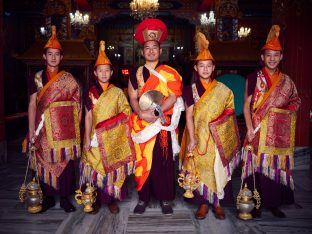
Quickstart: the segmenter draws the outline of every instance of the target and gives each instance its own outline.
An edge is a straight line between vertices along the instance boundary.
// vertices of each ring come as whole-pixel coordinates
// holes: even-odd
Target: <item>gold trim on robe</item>
[[[34,145],[37,149],[35,153],[36,155],[38,172],[40,180],[56,189],[60,188],[58,178],[62,173],[66,167],[69,161],[78,158],[80,155],[80,134],[79,123],[80,97],[80,87],[72,75],[64,71],[61,71],[53,77],[51,79],[43,88],[39,85],[41,78],[42,72],[36,73],[35,80],[38,89],[37,102],[37,107],[35,123],[35,128],[39,135],[35,137]]]
[[[125,180],[126,176],[132,174],[134,169],[135,155],[134,147],[131,139],[129,126],[128,125],[128,119],[131,112],[131,108],[122,90],[112,85],[110,85],[107,90],[103,92],[97,100],[92,111],[92,124],[91,137],[95,135],[99,146],[93,147],[88,151],[83,151],[81,166],[81,173],[82,179],[81,183],[85,183],[87,180],[89,175],[83,175],[83,169],[86,163],[92,164],[91,176],[96,186],[102,189],[110,195],[120,199],[120,190]]]
[[[293,173],[294,163],[295,125],[296,127],[296,112],[300,105],[301,101],[298,96],[296,88],[292,80],[287,75],[280,73],[280,77],[270,89],[264,95],[266,96],[256,108],[256,112],[254,112],[252,120],[254,128],[260,127],[260,131],[257,132],[253,141],[249,144],[245,139],[245,146],[243,149],[243,159],[244,163],[243,168],[242,178],[246,178],[252,174],[252,168],[251,164],[253,161],[254,171],[264,175],[278,183],[288,186],[292,189],[294,189]],[[256,78],[261,80],[264,75],[260,69]],[[248,145],[251,145],[253,152],[250,152]]]
[[[238,149],[239,142],[237,125],[236,120],[230,113],[233,113],[234,107],[234,95],[230,89],[220,82],[214,81],[215,83],[211,89],[207,89],[203,95],[198,99],[194,106],[194,111],[193,116],[194,122],[195,138],[197,142],[196,148],[193,150],[195,166],[200,178],[200,186],[198,189],[199,193],[207,200],[211,203],[216,204],[224,197],[224,188],[231,177],[233,171],[240,161],[240,157]],[[187,130],[184,132],[183,141],[186,146],[189,142]],[[232,149],[227,145],[231,143],[236,142],[237,145]],[[181,151],[184,147],[184,152],[182,152],[182,159],[186,152],[186,147],[181,146]],[[221,159],[220,152],[228,161]],[[217,144],[222,148],[222,152],[218,150]],[[233,142],[225,139],[233,138]],[[232,110],[228,113],[226,113],[227,110]],[[227,132],[223,130],[227,128]],[[211,129],[214,133],[212,134]]]

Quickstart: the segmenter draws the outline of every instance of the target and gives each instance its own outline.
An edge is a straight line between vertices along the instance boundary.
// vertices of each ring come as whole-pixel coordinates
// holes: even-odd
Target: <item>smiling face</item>
[[[94,73],[101,85],[102,84],[107,83],[111,77],[113,73],[113,70],[112,70],[110,65],[106,64],[104,65],[98,65],[94,71]]]
[[[280,51],[269,50],[265,50],[261,56],[262,61],[263,61],[265,66],[269,71],[269,72],[273,74],[276,70],[279,64],[283,57],[282,52]]]
[[[214,65],[212,60],[200,60],[194,65],[194,69],[197,71],[200,78],[200,79],[207,80],[205,81],[209,80],[215,68],[215,65]]]
[[[156,41],[147,41],[144,45],[142,52],[142,54],[144,57],[146,61],[146,62],[150,62],[150,63],[154,62],[158,62],[160,55],[162,51],[162,49],[160,47],[158,42]]]
[[[47,64],[48,68],[53,69],[59,66],[60,63],[63,57],[60,50],[59,49],[47,48],[44,54],[43,53],[43,58],[44,58]]]

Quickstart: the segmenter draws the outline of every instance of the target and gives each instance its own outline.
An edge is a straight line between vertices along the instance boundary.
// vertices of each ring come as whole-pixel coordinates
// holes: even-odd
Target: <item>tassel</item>
[[[24,139],[22,143],[22,151],[23,153],[27,153],[29,150],[29,145],[28,136],[25,138]]]
[[[96,170],[92,169],[91,168],[91,173],[93,182],[98,186],[96,187],[103,188],[108,187],[115,183],[117,181],[133,173],[134,171],[134,162],[132,161],[109,173],[105,175],[104,176],[98,173],[97,172]],[[83,174],[82,178],[81,176],[82,183],[86,183],[85,182],[88,177],[88,175]],[[83,162],[79,163],[81,164],[82,172],[83,170],[84,164]]]
[[[165,159],[169,158],[168,157],[168,132],[164,130],[161,130],[160,133],[160,145],[163,151],[162,155],[165,156]]]

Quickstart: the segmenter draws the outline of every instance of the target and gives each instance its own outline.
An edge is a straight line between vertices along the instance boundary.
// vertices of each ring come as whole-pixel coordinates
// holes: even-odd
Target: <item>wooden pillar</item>
[[[284,51],[282,66],[282,71],[289,75],[296,85],[300,97],[302,101],[300,109],[297,117],[296,140],[296,146],[309,146],[310,129],[311,129],[310,125],[309,114],[312,103],[312,96],[311,89],[312,85],[311,72],[312,50],[312,38],[311,21],[312,3],[308,0],[299,0],[295,1],[287,0],[273,0],[272,12],[273,17],[272,22],[274,24],[278,23],[281,27],[281,41]]]
[[[3,0],[0,0],[0,56],[2,56],[0,60],[0,164],[5,163],[7,160],[7,151],[5,133],[4,109],[4,82],[3,63],[3,49],[4,45],[3,20]]]

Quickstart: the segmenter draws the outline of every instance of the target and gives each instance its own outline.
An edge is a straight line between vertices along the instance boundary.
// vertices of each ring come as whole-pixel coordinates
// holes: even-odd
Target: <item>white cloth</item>
[[[137,144],[146,142],[156,135],[162,130],[170,131],[171,133],[172,145],[173,154],[179,153],[180,151],[180,147],[177,140],[175,130],[178,126],[179,121],[180,117],[182,111],[184,111],[184,103],[182,97],[178,97],[177,100],[174,105],[172,118],[171,119],[171,124],[168,126],[163,126],[161,123],[160,119],[157,119],[157,121],[143,129],[143,130],[135,134],[131,134],[132,140]]]
[[[43,127],[44,123],[44,118],[45,120],[44,115],[43,113],[41,116],[41,120],[36,130],[35,131],[35,137],[37,137],[38,136],[40,132]]]
[[[224,197],[224,188],[229,180],[232,178],[230,177],[228,177],[226,173],[225,169],[222,163],[220,155],[216,145],[215,146],[215,155],[214,170],[216,183],[217,195],[218,199],[223,199]]]
[[[145,64],[144,66],[154,75],[160,79],[162,81],[166,83],[167,83],[167,80],[159,73],[155,70],[151,68]]]
[[[94,132],[92,139],[91,140],[90,147],[98,147],[99,144],[98,143],[97,137],[95,133]]]
[[[254,129],[253,133],[255,134],[260,130],[261,124],[260,124]]]

